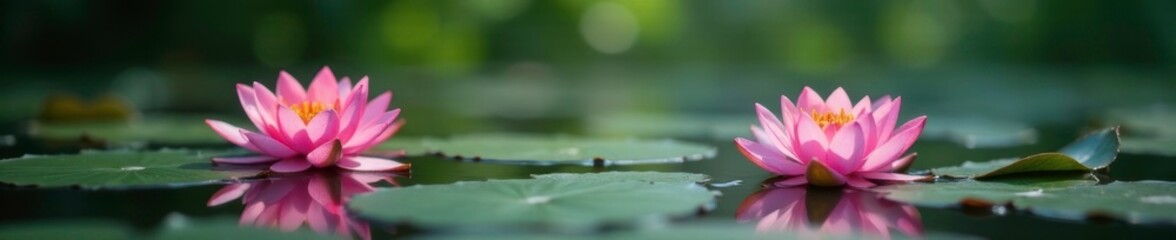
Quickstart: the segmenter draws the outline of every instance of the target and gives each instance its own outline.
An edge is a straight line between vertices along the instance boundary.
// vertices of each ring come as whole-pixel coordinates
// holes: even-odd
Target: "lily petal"
[[[345,106],[349,103],[345,102],[348,99],[353,87],[352,83],[349,77],[345,76],[340,79],[337,86],[339,91],[338,96],[340,101],[339,106]]]
[[[830,94],[825,102],[826,106],[828,107],[828,111],[833,112],[846,111],[852,113],[853,106],[846,92],[842,87],[839,87]]]
[[[787,131],[784,130],[783,125],[777,117],[769,110],[760,104],[756,103],[757,114],[760,124],[764,128],[767,141],[761,141],[761,143],[771,146],[779,150],[780,153],[793,159],[797,158],[791,145],[790,137]]]
[[[280,105],[275,94],[263,85],[257,82],[253,83],[254,94],[257,110],[260,116],[265,123],[265,128],[258,130],[268,135],[275,136],[279,134],[277,123],[277,114],[278,106]]]
[[[208,201],[206,206],[217,206],[240,197],[252,186],[248,183],[239,183],[237,184],[231,184],[226,186],[222,188],[212,195],[212,196]]]
[[[797,118],[804,115],[798,110],[796,105],[786,96],[782,95],[781,98],[781,107],[782,111],[781,115],[784,129],[791,130],[795,129],[796,121]],[[785,143],[791,145],[790,141],[791,142],[795,140],[795,136],[789,136],[788,135],[789,139],[781,139],[787,142]],[[791,147],[795,148],[794,146]]]
[[[875,111],[873,116],[876,121],[879,133],[879,141],[884,142],[894,136],[891,136],[897,132],[894,131],[897,123],[897,119],[900,111],[902,98],[898,97],[888,104],[882,106],[879,110]]]
[[[321,145],[332,139],[336,139],[340,127],[338,114],[333,110],[328,110],[318,114],[307,124],[306,131],[312,145]]]
[[[241,133],[249,142],[252,145],[262,153],[277,158],[283,158],[293,156],[298,153],[285,145],[268,136],[242,130]]]
[[[338,83],[334,75],[328,66],[324,66],[316,75],[309,86],[307,93],[307,100],[323,104],[334,105],[339,96]]]
[[[340,124],[339,133],[336,137],[340,139],[344,142],[348,142],[359,128],[365,110],[367,93],[364,86],[363,88],[356,86],[357,91],[353,91],[349,98],[348,103],[340,117]],[[366,84],[365,82],[360,82],[361,85]]]
[[[917,157],[917,153],[912,153],[897,160],[891,164],[891,168],[887,169],[883,169],[882,171],[891,172],[905,172]]]
[[[308,226],[312,231],[320,233],[325,233],[331,229],[329,221],[327,219],[329,213],[324,210],[322,205],[316,204],[310,204],[308,208],[306,221]]]
[[[333,143],[319,145],[320,146],[306,155],[307,161],[316,167],[327,167],[333,165],[342,158],[343,154],[342,144],[337,139],[331,142]]]
[[[799,111],[806,113],[815,111],[822,112],[826,112],[827,108],[825,103],[819,94],[811,88],[806,86],[802,92],[798,97],[797,104]]]
[[[799,160],[807,164],[806,160],[811,160],[815,159],[822,162],[825,159],[829,143],[829,139],[824,132],[811,118],[805,117],[801,117],[797,126],[798,151],[795,152]]]
[[[344,149],[353,149],[362,146],[371,142],[386,130],[393,124],[393,120],[399,115],[399,109],[382,114],[378,119],[373,121],[371,125],[365,126],[361,126],[344,145]]]
[[[256,128],[262,131],[267,127],[266,123],[263,119],[257,105],[253,88],[250,87],[243,84],[237,84],[236,88],[238,95],[239,101],[247,117],[254,124]]]
[[[308,169],[312,166],[309,162],[303,159],[295,158],[287,158],[276,163],[270,166],[270,170],[277,172],[283,173],[298,172]]]
[[[850,176],[848,179],[847,184],[854,188],[865,189],[878,185],[873,183],[866,179],[859,176]]]
[[[359,156],[350,156],[342,158],[336,165],[342,168],[357,171],[392,171],[408,169],[411,165],[407,164],[403,164],[392,160]]]
[[[855,120],[854,123],[860,126],[863,134],[864,140],[864,153],[868,153],[873,151],[877,147],[878,143],[878,135],[877,128],[874,122],[871,117],[863,117]],[[860,168],[860,162],[858,166],[853,167],[856,168]]]
[[[779,187],[786,187],[803,185],[808,183],[807,177],[805,176],[793,176],[795,177],[788,178],[784,180],[772,182],[773,185]]]
[[[266,205],[264,202],[253,202],[249,203],[246,203],[246,206],[242,212],[239,223],[241,225],[253,225],[265,209]]]
[[[829,144],[829,150],[826,163],[836,171],[841,174],[846,175],[856,170],[863,160],[865,142],[865,138],[860,125],[855,123],[842,128],[834,135]]]
[[[306,100],[306,91],[302,85],[291,75],[284,70],[279,73],[277,84],[278,95],[277,96],[278,102],[284,105],[290,105],[300,103]]]
[[[205,122],[211,128],[220,136],[231,143],[254,152],[261,152],[258,148],[250,144],[248,139],[243,136],[240,132],[249,132],[249,131],[218,120],[206,119]]]
[[[918,117],[903,125],[912,125],[904,128],[905,130],[896,134],[886,142],[875,149],[866,157],[866,161],[862,168],[863,171],[876,171],[881,168],[890,166],[902,153],[906,152],[921,133],[926,117]]]
[[[787,176],[800,175],[804,174],[804,167],[798,161],[791,159],[787,159],[787,157],[779,153],[776,150],[765,147],[761,144],[742,138],[736,138],[735,141],[738,148],[745,157],[754,164],[762,168],[770,171],[778,175],[783,175]]]
[[[309,135],[306,130],[306,123],[295,113],[290,109],[285,106],[281,106],[278,111],[279,125],[284,136],[288,139],[285,143],[292,149],[301,153],[309,152],[313,147]]]
[[[872,104],[870,99],[868,95],[862,98],[858,103],[854,105],[852,110],[850,113],[855,115],[860,117],[858,118],[864,118],[860,116],[866,116],[866,113],[872,112]]]
[[[377,118],[382,113],[386,112],[389,105],[392,97],[392,93],[390,91],[386,91],[375,98],[368,102],[363,115],[364,116],[361,121],[361,125],[365,125],[369,124]]]
[[[285,204],[282,205],[281,213],[279,211],[279,219],[278,221],[280,230],[286,232],[297,230],[307,218],[306,214],[307,214],[310,202],[310,198],[304,197],[308,195],[305,188],[293,189],[292,196],[297,196],[295,197],[287,198]]]
[[[862,212],[853,204],[846,204],[840,201],[831,212],[825,221],[821,224],[820,231],[830,233],[847,233],[854,232],[861,229],[861,221],[859,213]]]
[[[398,120],[400,121],[395,121],[386,128],[383,133],[382,133],[372,140],[365,144],[360,145],[350,149],[346,149],[343,151],[347,154],[356,154],[367,151],[369,149],[376,146],[385,141],[391,137],[405,124],[405,120]],[[398,153],[392,155],[394,156],[398,155],[403,156],[405,152],[402,150]]]
[[[332,206],[338,206],[340,201],[332,193],[332,186],[325,178],[315,177],[308,181],[307,189],[311,198],[320,205],[324,206],[324,210],[331,213],[339,213],[332,208]]]
[[[257,201],[269,203],[271,207],[275,205],[280,201],[290,194],[293,189],[296,188],[296,183],[289,181],[270,181],[261,183],[271,183],[263,187],[260,186],[256,188],[261,189],[258,200],[253,200],[248,195],[246,201]]]

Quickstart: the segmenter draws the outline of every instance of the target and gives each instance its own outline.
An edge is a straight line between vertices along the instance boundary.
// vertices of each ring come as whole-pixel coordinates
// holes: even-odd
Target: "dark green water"
[[[0,224],[37,220],[66,219],[109,219],[127,223],[144,232],[157,227],[168,214],[179,213],[192,217],[228,216],[236,219],[245,207],[237,200],[215,207],[206,207],[206,202],[222,185],[208,185],[175,189],[161,189],[96,191],[69,189],[0,188]],[[530,174],[561,172],[634,171],[696,172],[711,175],[715,184],[739,180],[741,184],[729,187],[713,188],[722,192],[713,209],[697,217],[683,220],[688,222],[703,219],[734,221],[740,206],[750,195],[761,189],[760,182],[772,176],[747,162],[729,142],[713,141],[708,143],[721,147],[716,158],[678,164],[660,164],[611,167],[501,165],[425,157],[408,158],[404,161],[413,163],[411,176],[394,178],[400,186],[435,184],[492,179],[528,178]],[[1164,238],[1176,233],[1176,228],[1164,225],[1136,225],[1113,221],[1081,221],[1048,219],[1021,212],[1012,211],[1001,214],[981,210],[943,209],[918,207],[915,220],[922,223],[924,232],[948,232],[994,239],[1024,238],[1097,239],[1113,239]],[[966,160],[980,160],[998,156],[1015,156],[1035,152],[1047,151],[1061,144],[1050,140],[1027,146],[999,149],[968,149],[952,143],[925,140],[917,143],[913,150],[921,153],[914,168],[953,165]],[[1148,179],[1174,181],[1176,177],[1165,170],[1176,166],[1172,159],[1126,154],[1121,154],[1110,175],[1120,180],[1137,180]],[[374,226],[370,229],[377,239],[394,237],[417,236],[430,233],[415,231],[412,227]],[[379,187],[396,187],[381,182]],[[1060,143],[1067,137],[1058,137]]]

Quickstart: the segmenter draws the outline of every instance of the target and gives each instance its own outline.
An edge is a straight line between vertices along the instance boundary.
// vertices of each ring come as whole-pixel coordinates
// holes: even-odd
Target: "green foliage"
[[[968,162],[961,166],[930,169],[931,173],[942,176],[986,179],[1017,174],[1048,172],[1079,171],[1088,172],[1106,168],[1115,160],[1118,154],[1119,141],[1117,128],[1107,128],[1092,133],[1064,147],[1057,152],[1043,153],[1017,159],[1003,159],[977,163]]]
[[[925,206],[940,207],[956,206],[962,204],[973,207],[998,206],[1008,204],[1017,209],[1048,217],[1079,220],[1090,218],[1114,218],[1134,223],[1153,222],[1176,223],[1176,183],[1159,181],[1118,182],[1102,185],[1090,180],[1060,180],[1024,179],[1024,180],[1004,182],[989,182],[968,180],[934,183],[921,183],[885,186],[874,190],[885,193],[885,197],[892,200]]]

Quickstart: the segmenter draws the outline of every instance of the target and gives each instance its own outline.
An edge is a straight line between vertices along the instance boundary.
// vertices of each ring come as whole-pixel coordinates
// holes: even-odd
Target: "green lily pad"
[[[348,207],[364,218],[387,223],[407,222],[427,228],[458,227],[542,226],[563,229],[587,229],[606,223],[629,222],[659,217],[690,215],[714,200],[716,194],[699,185],[691,183],[669,183],[626,180],[606,181],[591,177],[564,177],[534,179],[494,180],[478,182],[462,182],[445,185],[419,185],[405,188],[385,189],[354,197]]]
[[[669,172],[619,172],[613,171],[611,172],[576,174],[570,173],[557,173],[536,175],[532,175],[533,178],[540,179],[572,180],[581,181],[622,181],[629,180],[651,182],[697,183],[705,182],[710,180],[709,176],[703,174],[691,173]]]
[[[823,233],[815,230],[805,232],[780,230],[782,231],[757,231],[756,226],[752,224],[742,224],[731,221],[705,220],[686,223],[638,229],[630,231],[618,231],[589,236],[546,233],[540,233],[466,234],[454,234],[429,237],[424,239],[558,239],[616,239],[620,240],[631,239],[721,239],[730,240],[747,239],[751,240],[786,239],[870,239],[879,237],[852,233],[836,234]],[[928,232],[920,236],[908,236],[899,234],[888,236],[892,239],[982,239],[977,237],[958,234],[939,232]]]
[[[596,166],[656,163],[673,163],[713,157],[717,151],[714,147],[670,140],[600,139],[503,134],[486,134],[453,137],[447,140],[425,140],[424,145],[429,151],[457,158],[488,162],[543,165],[563,164],[596,165]]]
[[[45,123],[33,124],[28,131],[31,136],[41,138],[56,140],[71,140],[86,139],[102,141],[115,146],[136,145],[150,143],[174,145],[207,144],[228,143],[203,122],[208,116],[161,115],[159,116],[148,116],[138,120],[132,121],[61,123]],[[244,125],[237,122],[232,122],[239,127],[252,128],[251,124]]]
[[[50,221],[41,221],[16,223],[0,225],[0,239],[131,239],[133,235],[133,231],[129,226],[110,221],[98,220],[52,220]]]
[[[1119,142],[1117,128],[1107,128],[1092,133],[1064,147],[1057,152],[1041,153],[1018,159],[1003,159],[977,163],[973,162],[967,162],[961,166],[940,168],[930,170],[933,174],[958,178],[970,178],[981,179],[998,177],[1021,173],[1040,172],[1075,171],[1083,171],[1088,172],[1102,169],[1110,165],[1117,158]]]
[[[1159,181],[1115,182],[1104,185],[1096,185],[1096,181],[1084,180],[1069,180],[1013,183],[1005,182],[986,182],[966,180],[953,182],[904,184],[881,187],[874,190],[886,193],[885,197],[892,200],[925,206],[938,207],[956,206],[962,203],[973,206],[979,205],[998,206],[1009,204],[1014,208],[1049,217],[1078,220],[1090,218],[1114,218],[1134,223],[1153,222],[1176,223],[1176,183]]]
[[[227,154],[223,152],[209,152],[182,150],[162,150],[147,152],[125,151],[85,151],[80,154],[70,155],[33,155],[12,159],[0,160],[0,182],[20,186],[54,187],[71,186],[86,188],[168,187],[215,182],[255,176],[260,173],[261,169],[235,169],[219,168],[213,165],[210,160],[213,156]]]
[[[284,232],[277,229],[261,228],[249,226],[239,226],[236,219],[228,218],[217,218],[189,220],[184,217],[182,221],[169,218],[167,222],[161,228],[152,239],[167,240],[178,240],[227,239],[257,239],[261,240],[268,239],[278,240],[297,239],[347,239],[342,237],[327,235],[322,235],[304,228],[288,232]]]
[[[786,230],[758,231],[754,225],[743,224],[715,221],[704,221],[700,222],[676,225],[660,228],[644,229],[635,231],[619,232],[607,235],[607,239],[725,239],[729,240],[740,239],[759,239],[763,240],[772,239],[878,239],[878,236],[868,235],[857,232],[845,232],[839,233],[831,231],[823,232],[815,229],[811,231],[792,231]],[[890,235],[885,239],[983,239],[978,237],[959,234],[940,232],[928,232],[918,236],[909,236],[901,234]]]

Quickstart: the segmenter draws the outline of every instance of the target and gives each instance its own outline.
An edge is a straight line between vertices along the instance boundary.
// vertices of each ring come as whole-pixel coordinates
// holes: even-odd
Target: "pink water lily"
[[[861,188],[873,187],[877,184],[871,180],[896,181],[907,181],[924,179],[928,177],[897,173],[911,164],[917,154],[902,156],[920,135],[927,116],[919,116],[895,128],[902,99],[885,96],[872,101],[867,95],[853,105],[844,89],[838,88],[825,100],[811,88],[805,87],[795,104],[786,96],[781,96],[783,118],[779,118],[761,104],[756,104],[760,125],[750,127],[757,141],[736,138],[735,143],[743,154],[754,164],[784,178],[774,184],[781,186],[788,186],[808,184],[823,186],[838,186],[846,184]]]
[[[395,121],[401,109],[387,110],[393,95],[388,90],[368,102],[369,81],[366,75],[353,85],[347,76],[338,81],[328,67],[324,67],[315,77],[308,90],[286,71],[280,72],[276,85],[277,95],[257,81],[250,85],[236,84],[237,94],[245,113],[258,130],[257,132],[246,130],[221,121],[209,119],[205,122],[220,136],[234,144],[261,155],[257,156],[212,158],[213,162],[233,164],[252,164],[271,163],[270,170],[277,172],[298,172],[313,168],[324,168],[333,166],[356,171],[387,171],[408,169],[409,165],[386,159],[363,156],[359,154],[389,138],[403,125],[403,121]]]
[[[876,193],[852,189],[817,188],[809,189],[805,187],[780,187],[761,190],[747,197],[738,207],[736,219],[741,222],[755,222],[757,232],[768,233],[791,233],[802,239],[848,238],[891,239],[893,231],[906,238],[921,238],[923,230],[920,214],[914,206],[899,203],[880,198]]]
[[[245,207],[240,217],[239,225],[276,228],[285,231],[294,231],[305,224],[317,233],[329,233],[333,232],[337,235],[349,237],[353,232],[363,239],[371,239],[369,224],[353,218],[344,207],[353,195],[374,191],[373,184],[384,181],[396,186],[395,176],[388,173],[374,172],[333,172],[325,171],[315,173],[255,182],[231,184],[220,189],[208,201],[207,206],[218,206],[239,198]]]

